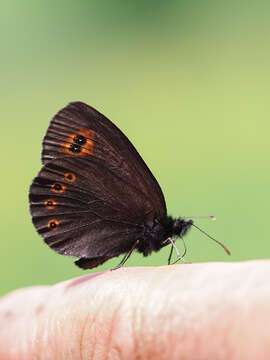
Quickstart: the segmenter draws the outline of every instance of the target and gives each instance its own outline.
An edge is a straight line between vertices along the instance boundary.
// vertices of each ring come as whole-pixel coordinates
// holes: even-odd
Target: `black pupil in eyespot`
[[[81,135],[77,135],[74,139],[74,142],[80,145],[84,145],[86,143],[86,139],[85,137]]]
[[[53,203],[50,201],[48,201],[47,204],[47,206],[51,207],[52,205],[53,207]]]
[[[50,224],[50,228],[55,228],[56,227],[56,223],[55,222],[51,222]]]
[[[76,144],[72,144],[70,147],[70,150],[75,153],[79,153],[81,150],[81,146]]]
[[[70,174],[66,177],[70,180],[72,180],[72,175]]]
[[[62,188],[60,184],[56,184],[55,183],[54,188],[56,191],[60,191]],[[49,206],[50,206],[50,205],[49,204]]]

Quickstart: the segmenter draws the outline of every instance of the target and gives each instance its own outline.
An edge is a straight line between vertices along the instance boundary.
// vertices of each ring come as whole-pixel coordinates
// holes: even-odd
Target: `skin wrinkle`
[[[50,313],[47,313],[47,317],[46,315],[43,322],[39,321],[34,321],[31,328],[32,336],[27,338],[27,332],[23,332],[23,338],[25,338],[25,341],[19,341],[17,346],[16,359],[22,360],[28,360],[31,354],[31,359],[36,360],[42,359],[42,355],[37,344],[42,344],[45,337],[46,331],[48,327],[47,325],[50,321]],[[30,287],[32,288],[23,289],[22,295],[19,291],[19,296],[23,297],[20,306],[21,308],[24,303],[24,298],[27,297],[29,302],[33,299],[33,303],[42,303],[48,297],[47,295],[50,291],[52,287]],[[22,309],[18,308],[19,325],[18,329],[19,330],[15,329],[16,334],[15,335],[16,340],[19,340],[17,333],[21,333],[25,325],[22,321],[24,317],[31,319],[36,319],[35,306],[31,307],[26,307],[26,314],[21,312]],[[51,351],[51,347],[48,346],[48,351]],[[34,292],[31,290],[39,290],[38,292]],[[39,334],[43,334],[43,336],[38,337]],[[11,294],[16,296],[16,292]],[[32,298],[32,294],[35,296]],[[29,298],[30,295],[31,300]]]
[[[140,314],[139,315],[139,326],[138,324],[138,320],[137,321],[137,325],[133,335],[135,339],[136,337],[135,357],[136,360],[145,359],[143,358],[147,359],[149,358],[147,354],[146,350],[144,347],[145,337],[144,333],[145,329],[147,329],[146,317],[146,313],[140,308],[136,309],[136,314]],[[137,319],[138,319],[138,315],[137,315]]]
[[[109,328],[108,337],[107,342],[106,351],[108,355],[107,359],[109,360],[113,358],[112,356],[115,350],[118,355],[120,355],[119,352],[119,347],[117,346],[117,342],[114,341],[115,334],[115,328],[117,327],[117,323],[119,316],[120,310],[122,307],[123,300],[119,302],[119,303],[113,311],[112,317],[111,317],[108,328]],[[118,356],[118,358],[119,360],[123,359],[122,357]]]
[[[131,332],[130,336],[132,340],[130,346],[130,351],[133,355],[135,360],[140,359],[140,351],[141,343],[138,337],[142,338],[139,335],[140,331],[144,326],[144,313],[141,308],[141,299],[146,295],[144,291],[145,289],[143,286],[139,288],[138,288],[136,294],[137,298],[133,297],[133,303],[131,304],[130,319],[130,328]]]
[[[124,360],[131,357],[131,353],[133,355],[134,351],[133,344],[133,335],[132,325],[133,323],[132,318],[134,302],[135,301],[140,292],[139,289],[136,294],[130,298],[129,289],[129,284],[127,284],[125,291],[121,293],[122,312],[118,311],[118,317],[117,322],[115,322],[114,333],[114,337],[112,338],[114,345],[113,345],[117,352],[118,352],[119,358]]]
[[[114,295],[110,301],[110,296],[106,299],[111,306],[109,316],[107,316],[107,323],[108,321],[107,331],[108,337],[106,338],[105,345],[106,348],[105,353],[105,359],[115,359],[119,360],[123,359],[125,360],[121,347],[119,344],[119,330],[122,326],[123,318],[123,314],[127,314],[126,307],[124,306],[125,300],[125,294],[121,294],[120,298],[114,299]],[[127,328],[125,332],[128,332]],[[120,338],[121,336],[121,330],[120,332]],[[118,301],[115,303],[113,302]]]
[[[85,320],[84,318],[81,328],[81,330],[79,338],[79,348],[80,360],[83,360],[84,356],[83,355],[84,350],[83,349],[83,340],[86,327],[88,325],[90,316],[90,312],[85,316]]]
[[[188,303],[185,299],[184,293],[182,294],[183,302],[185,303],[185,307],[180,307],[178,312],[170,311],[171,308],[175,310],[175,300],[174,296],[177,292],[177,288],[175,290],[167,300],[166,309],[164,306],[165,312],[164,310],[165,316],[171,319],[170,326],[166,321],[162,321],[162,315],[159,316],[160,322],[163,322],[167,328],[162,328],[166,335],[166,339],[169,343],[182,344],[187,344],[191,338],[195,348],[200,352],[201,343],[200,330],[205,317],[204,313],[208,313],[208,309],[199,314],[197,312],[194,319],[190,318],[190,314],[192,314],[193,306],[192,300]],[[189,330],[187,337],[184,330],[186,325],[185,318],[189,317]],[[194,294],[190,297],[197,299],[200,295],[200,290],[195,289]],[[172,328],[179,328],[178,332],[173,331]],[[177,350],[173,347],[175,356],[177,354]],[[167,281],[170,282],[170,277]],[[201,298],[202,302],[203,302],[202,296]],[[187,357],[183,357],[184,360]],[[170,355],[173,356],[173,353]]]
[[[160,341],[163,345],[167,343],[170,344],[177,344],[185,343],[185,340],[188,340],[187,338],[185,339],[185,334],[181,332],[181,330],[177,333],[169,328],[177,328],[181,329],[181,320],[181,316],[169,311],[169,304],[167,304],[167,308],[164,307],[163,314],[157,314],[156,318],[157,316],[159,323],[155,326],[160,329],[159,338],[159,342],[153,333],[151,338],[149,339],[148,344],[145,344],[145,347],[148,348],[151,355],[153,358],[153,349],[158,349],[154,353],[158,358],[159,351],[158,348]],[[197,344],[193,346],[200,351],[201,344],[199,330],[201,323],[198,327],[194,326],[192,331],[188,333],[188,338],[192,338],[192,342]],[[170,325],[166,322],[166,318],[172,319]],[[175,350],[176,355],[179,349]],[[199,320],[197,319],[195,323]],[[170,355],[173,356],[173,353]],[[175,321],[172,320],[175,319]],[[149,333],[149,327],[148,330]]]
[[[68,343],[69,350],[68,354],[66,351],[61,354],[61,359],[67,358],[76,359],[84,359],[83,353],[84,351],[82,343],[82,334],[86,325],[91,324],[89,320],[91,313],[91,303],[86,308],[82,302],[83,316],[80,316],[81,312],[79,309],[75,309],[70,305],[66,310],[66,314],[67,320],[65,321],[70,323],[70,327],[68,331],[67,335],[69,339],[71,338]],[[59,338],[61,335],[61,331],[60,329]],[[63,289],[63,293],[65,293],[65,289]],[[76,305],[76,298],[75,301],[75,307]]]
[[[83,341],[84,333],[86,330],[87,326],[91,327],[92,323],[91,318],[91,311],[92,306],[91,302],[87,307],[83,306],[83,316],[81,316],[81,311],[76,311],[74,315],[77,326],[76,338],[74,340],[74,346],[75,350],[79,348],[79,351],[77,350],[76,354],[79,353],[79,354],[78,358],[83,359],[85,358],[85,352],[87,355],[88,351],[88,347],[85,347]],[[95,337],[93,340],[93,344],[95,344]],[[72,359],[76,358],[73,355]]]
[[[58,352],[62,351],[59,349],[57,350],[57,343],[56,341],[60,334],[62,329],[60,328],[64,328],[65,320],[64,322],[65,316],[65,311],[64,309],[64,313],[60,315],[60,319],[57,313],[53,313],[53,316],[50,316],[49,319],[46,330],[47,334],[47,341],[49,346],[47,347],[53,349],[53,352],[57,353],[58,350]],[[54,333],[57,336],[53,336]],[[63,324],[63,326],[60,325]]]
[[[136,334],[140,334],[138,342],[135,346],[137,350],[136,358],[141,359],[145,359],[149,358],[152,359],[155,353],[158,357],[160,347],[167,343],[166,328],[166,311],[167,307],[166,302],[167,297],[165,287],[167,281],[165,279],[163,287],[163,280],[157,288],[151,288],[149,295],[147,288],[144,296],[148,299],[146,307],[144,303],[141,306],[140,302],[135,305],[136,309],[135,316],[140,316],[140,320],[135,320],[137,324],[134,331],[136,341]],[[157,270],[149,281],[155,284],[156,282],[156,277],[159,275]],[[165,292],[161,293],[159,288],[164,288]],[[160,340],[164,333],[165,338],[162,342]],[[159,334],[156,333],[156,328],[159,328]],[[164,352],[164,348],[160,350]],[[163,319],[163,313],[165,314]]]
[[[229,341],[231,334],[234,334],[233,337],[237,338],[241,337],[241,332],[239,332],[239,328],[234,324],[235,320],[234,319],[241,317],[241,309],[232,305],[228,312],[232,315],[228,319],[228,316],[222,323],[222,317],[223,317],[221,313],[216,312],[217,316],[214,316],[210,324],[208,322],[208,329],[207,333],[202,335],[199,330],[196,333],[196,343],[203,349],[205,341],[204,337],[211,339],[211,344],[215,349],[217,345],[220,350],[220,359],[224,359],[224,360],[233,358],[234,352],[231,341]],[[216,335],[221,333],[224,335],[218,337],[216,342]],[[209,348],[209,353],[211,357],[211,348]],[[214,355],[212,352],[212,356]]]
[[[88,280],[95,281],[96,276],[100,275],[105,274],[105,272],[101,272],[99,273],[87,274],[77,278],[66,281],[63,290],[64,297],[68,297],[73,296],[74,292],[79,292],[79,298],[83,300],[82,310],[77,312],[76,315],[81,323],[78,338],[78,345],[80,357],[82,359],[93,359],[97,342],[98,337],[96,334],[96,329],[97,319],[99,316],[101,306],[102,308],[102,303],[98,301],[96,293],[91,297],[91,301],[90,304],[87,296],[86,298],[84,289],[87,284]],[[83,317],[81,317],[81,311],[85,311]],[[94,307],[95,312],[91,311]],[[98,302],[99,306],[95,306]],[[87,338],[85,341],[85,336]],[[86,307],[85,302],[87,305]]]
[[[146,327],[146,320],[147,316],[151,314],[150,312],[146,313],[148,311],[144,307],[144,299],[150,299],[152,295],[152,290],[150,290],[150,295],[147,282],[140,280],[140,287],[137,288],[136,293],[132,296],[132,300],[130,312],[130,330],[131,334],[130,335],[131,339],[130,348],[130,352],[133,356],[132,359],[146,359],[146,354],[140,350],[144,347],[144,336],[141,334]]]
[[[110,353],[111,358],[115,358],[115,353],[119,354],[124,360],[125,358],[122,351],[121,345],[119,345],[123,339],[123,334],[126,340],[125,343],[130,342],[131,335],[128,329],[130,326],[129,316],[130,310],[129,311],[131,299],[130,298],[129,286],[127,284],[123,285],[123,279],[116,283],[114,283],[113,279],[115,276],[117,280],[118,278],[119,269],[117,272],[109,272],[107,275],[110,279],[113,285],[107,284],[106,290],[104,296],[102,289],[96,293],[96,301],[100,303],[100,300],[102,297],[103,307],[100,311],[105,314],[106,318],[104,319],[99,316],[97,320],[97,327],[102,327],[104,321],[115,328],[116,328],[116,333],[108,329],[108,326],[106,326],[106,332],[102,331],[102,335],[104,339],[105,347],[108,343],[107,334],[112,334],[111,341],[115,351]],[[125,270],[120,270],[120,272],[125,272]],[[91,357],[94,358],[94,353]],[[118,315],[120,311],[121,316]],[[99,294],[100,291],[103,294]],[[128,339],[126,338],[128,333]],[[123,303],[125,305],[122,307]]]
[[[22,349],[18,351],[18,355],[19,353],[21,357],[23,353],[24,355],[21,359],[27,359],[29,358],[29,354],[31,354],[32,358],[36,360],[41,359],[41,353],[39,346],[43,343],[47,327],[46,325],[50,318],[45,316],[43,319],[43,314],[39,316],[39,321],[34,322],[34,324],[32,328],[32,335],[27,345],[28,349],[29,350],[26,349],[24,353]],[[35,318],[37,318],[36,313],[34,313]],[[50,347],[48,347],[48,351],[50,351]],[[41,320],[40,322],[41,318],[42,316],[42,322]]]
[[[55,336],[52,335],[55,334],[56,327],[54,325],[54,320],[57,315],[57,314],[52,313],[54,314],[49,314],[49,315],[46,320],[46,326],[45,323],[42,330],[41,328],[41,335],[43,332],[43,338],[45,338],[45,342],[46,346],[50,352],[52,354],[56,352],[57,354],[57,349],[55,341]],[[39,342],[42,343],[42,342],[43,341]],[[45,350],[44,348],[43,352]]]
[[[33,359],[37,360],[41,360],[42,359],[43,349],[41,352],[43,339],[39,334],[43,332],[45,333],[46,331],[46,320],[44,319],[45,320],[45,324],[43,325],[41,330],[38,333],[39,327],[37,326],[36,325],[34,330],[33,328],[33,339],[31,345],[30,344],[29,355],[32,352]],[[47,346],[48,350],[46,353],[48,355],[51,350],[49,346],[48,347]],[[27,353],[25,359],[28,359],[29,357],[29,356]],[[31,349],[32,347],[32,351]]]
[[[83,335],[81,343],[82,345],[82,349],[87,348],[89,352],[89,359],[93,359],[96,357],[94,357],[97,351],[98,341],[97,330],[97,326],[99,315],[101,312],[102,307],[103,307],[101,302],[100,304],[96,309],[93,315],[90,311],[88,320],[90,320],[89,323],[85,323],[84,333],[81,335]],[[90,346],[88,342],[90,337]],[[89,329],[87,329],[87,324],[89,327]],[[86,342],[87,346],[83,344],[85,344]]]
[[[143,342],[140,348],[143,348],[143,353],[140,353],[140,358],[143,359],[147,356],[147,358],[152,359],[156,357],[158,358],[161,352],[165,357],[166,351],[166,347],[163,345],[169,343],[168,334],[169,327],[168,325],[167,318],[173,318],[176,314],[172,314],[173,316],[168,316],[168,303],[171,302],[166,290],[168,282],[167,278],[161,280],[159,286],[152,289],[150,294],[148,294],[149,301],[147,303],[147,307],[142,309],[141,313],[144,320],[144,326],[137,332],[142,333],[141,339],[142,337]],[[159,275],[158,271],[153,274],[151,281],[152,280],[154,284]],[[151,316],[148,315],[144,312],[148,312]],[[164,289],[161,293],[160,289]],[[158,334],[156,329],[159,329]]]
[[[144,309],[142,309],[139,303],[138,305],[134,312],[136,315],[135,322],[136,320],[136,327],[134,330],[133,336],[136,340],[135,347],[135,359],[149,359],[149,356],[147,346],[149,334],[149,329],[150,327],[146,319],[147,317]]]
[[[137,360],[138,358],[139,343],[136,329],[137,329],[138,325],[137,327],[139,309],[135,307],[133,307],[132,312],[131,324],[132,332],[131,336],[133,340],[133,346],[135,358]]]
[[[63,296],[64,290],[62,286],[56,285],[51,287],[49,296],[46,296],[46,313],[43,312],[42,317],[37,324],[41,325],[36,329],[36,337],[40,345],[35,347],[40,350],[37,353],[38,359],[44,359],[51,358],[54,354],[58,354],[59,359],[62,359],[65,352],[69,354],[74,353],[74,342],[76,343],[77,332],[80,325],[74,318],[73,310],[68,298]],[[72,340],[68,342],[68,346],[64,348],[59,346],[60,339],[68,335]],[[70,328],[72,323],[72,329]]]
[[[141,304],[140,297],[139,295],[137,301],[133,304],[132,313],[132,317],[131,324],[132,322],[133,354],[133,359],[153,359],[153,348],[159,348],[160,338],[166,319],[163,320],[163,312],[166,312],[167,305],[166,302],[167,295],[166,294],[166,287],[164,287],[164,292],[162,293],[154,287],[149,290],[144,288],[140,290],[145,290],[142,296],[149,300],[145,307],[145,303]],[[152,330],[152,323],[156,323],[155,319],[161,317],[159,334]],[[155,283],[155,278],[157,274],[154,274],[149,281]],[[159,328],[159,325],[154,325],[154,329]],[[158,356],[160,355],[157,349]],[[161,288],[162,286],[162,280],[161,282]],[[166,343],[165,339],[164,343]]]
[[[159,354],[163,354],[162,355],[164,359],[166,353],[166,349],[163,345],[167,343],[167,335],[162,326],[162,322],[154,325],[159,329],[158,334],[156,330],[156,329],[153,328],[152,324],[149,324],[149,323],[151,319],[148,319],[148,320],[145,327],[142,331],[143,344],[142,345],[143,352],[147,358],[148,359],[154,358],[152,359],[158,358]],[[143,358],[143,354],[139,354],[141,355],[141,359]]]

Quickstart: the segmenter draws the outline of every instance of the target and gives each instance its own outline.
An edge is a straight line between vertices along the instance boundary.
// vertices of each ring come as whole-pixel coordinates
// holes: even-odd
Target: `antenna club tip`
[[[223,244],[219,242],[220,244],[223,248],[227,254],[227,255],[231,255],[231,253],[229,249]]]
[[[231,252],[230,251],[224,244],[220,243],[220,244],[223,248],[227,254],[227,255],[231,255]]]
[[[214,221],[216,221],[216,217],[215,216],[211,216],[211,220]]]

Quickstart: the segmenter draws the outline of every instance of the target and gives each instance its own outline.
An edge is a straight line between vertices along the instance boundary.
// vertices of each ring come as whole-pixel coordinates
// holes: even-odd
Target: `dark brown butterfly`
[[[73,102],[58,112],[53,118],[43,141],[42,161],[43,167],[31,185],[29,197],[33,223],[38,232],[52,249],[61,254],[79,258],[75,264],[84,269],[93,268],[120,254],[126,254],[119,266],[123,264],[135,249],[146,257],[153,251],[157,251],[168,244],[172,245],[168,263],[170,263],[173,247],[176,251],[178,259],[183,259],[175,246],[173,237],[183,237],[193,223],[191,219],[187,221],[183,218],[174,219],[167,215],[166,206],[163,194],[158,183],[134,147],[123,133],[109,120],[103,115],[91,107],[81,102]]]

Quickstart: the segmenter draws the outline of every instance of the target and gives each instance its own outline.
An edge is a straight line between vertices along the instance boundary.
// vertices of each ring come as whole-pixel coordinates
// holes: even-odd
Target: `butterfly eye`
[[[60,222],[56,219],[52,219],[50,220],[49,220],[47,225],[50,230],[54,231],[58,229],[60,225]]]
[[[66,190],[66,186],[65,186],[60,183],[54,183],[51,187],[51,191],[57,193],[62,193]]]
[[[71,183],[75,181],[76,179],[76,177],[74,173],[68,172],[69,173],[65,173],[64,177],[66,181],[71,182]]]
[[[50,210],[55,208],[55,207],[57,204],[57,202],[52,199],[49,199],[45,201],[44,204],[46,208]]]

